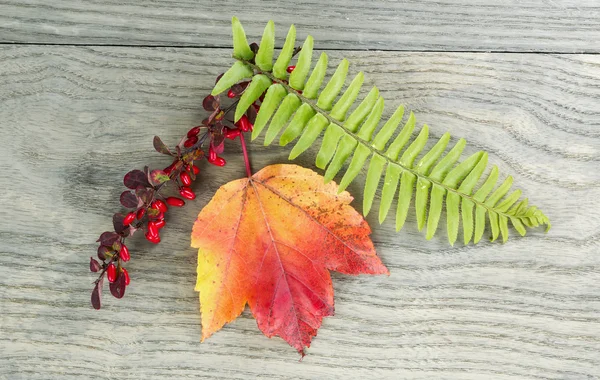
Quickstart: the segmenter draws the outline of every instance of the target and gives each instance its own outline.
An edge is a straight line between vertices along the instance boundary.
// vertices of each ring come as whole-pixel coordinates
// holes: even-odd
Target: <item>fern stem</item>
[[[329,122],[339,126],[344,133],[354,139],[367,148],[374,154],[383,158],[388,165],[394,165],[399,167],[403,170],[413,174],[418,178],[425,180],[442,188],[449,192],[455,193],[461,197],[469,200],[475,204],[484,208],[489,212],[493,212],[508,218],[523,218],[525,214],[519,215],[510,215],[493,207],[488,206],[484,202],[476,200],[473,196],[459,191],[446,185],[439,181],[430,178],[412,169],[402,165],[398,162],[391,159],[382,152],[373,147],[369,142],[364,140],[355,133],[350,131],[339,121],[331,117],[328,112],[322,109],[312,100],[305,97],[283,80],[277,78],[270,72],[262,70],[251,61],[235,58],[250,66],[255,71],[255,75],[260,74],[267,76],[272,82],[280,84],[290,93],[295,94],[304,103],[308,104],[318,113],[325,117]]]

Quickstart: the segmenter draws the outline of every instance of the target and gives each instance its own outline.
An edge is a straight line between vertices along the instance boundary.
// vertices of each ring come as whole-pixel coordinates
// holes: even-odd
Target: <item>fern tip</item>
[[[234,123],[237,123],[241,118],[244,114],[245,111],[241,112],[238,112],[236,108],[236,111],[234,117]]]
[[[300,153],[293,149],[292,150],[289,155],[288,158],[289,160],[293,160],[299,156],[300,154]]]
[[[363,216],[366,218],[369,213],[371,208],[371,204],[364,201],[363,204]]]

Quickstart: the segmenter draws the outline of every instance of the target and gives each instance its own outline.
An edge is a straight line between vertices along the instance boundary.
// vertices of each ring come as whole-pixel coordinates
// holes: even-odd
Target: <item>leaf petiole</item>
[[[250,164],[249,157],[243,132],[239,134],[240,141],[242,149],[244,160],[246,170],[248,178],[252,177],[252,172]]]

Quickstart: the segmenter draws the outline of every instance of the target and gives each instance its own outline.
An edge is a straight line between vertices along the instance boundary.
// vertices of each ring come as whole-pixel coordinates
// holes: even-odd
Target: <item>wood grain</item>
[[[347,0],[271,1],[249,0],[242,3],[236,0],[216,1],[178,0],[112,0],[108,1],[90,0],[0,0],[0,42],[30,43],[117,45],[141,45],[227,47],[231,46],[230,21],[232,14],[240,17],[250,36],[258,42],[265,24],[271,18],[279,24],[277,45],[281,46],[289,24],[296,23],[300,37],[310,33],[315,37],[316,46],[323,49],[450,51],[474,51],[600,52],[600,3],[596,0],[504,0],[404,0],[400,2],[386,0],[366,1]]]
[[[220,185],[245,174],[237,145],[229,144],[228,164],[223,170],[203,165],[197,200],[183,209],[170,212],[162,243],[156,247],[139,238],[132,240],[131,285],[123,300],[112,299],[105,288],[104,310],[97,312],[88,306],[93,277],[88,271],[89,256],[94,254],[97,235],[111,227],[110,216],[121,209],[118,201],[123,173],[146,163],[158,168],[168,162],[152,150],[151,139],[156,133],[170,144],[205,117],[199,103],[212,86],[213,78],[231,63],[228,50],[219,49],[15,46],[0,48],[0,146],[1,180],[0,206],[0,379],[197,379],[244,379],[248,378],[333,379],[390,378],[433,379],[588,379],[600,377],[600,175],[600,109],[600,55],[579,55],[344,52],[353,65],[352,71],[366,70],[367,85],[378,85],[387,101],[387,112],[402,101],[415,111],[419,121],[428,123],[435,138],[447,131],[470,142],[464,155],[485,148],[504,174],[512,174],[518,187],[551,218],[554,227],[547,235],[538,230],[502,245],[494,243],[449,247],[443,232],[429,242],[417,229],[413,210],[403,231],[396,235],[391,219],[378,227],[375,214],[368,216],[377,250],[392,274],[388,277],[334,275],[337,316],[327,318],[303,361],[282,340],[263,337],[248,312],[201,345],[197,295],[194,291],[196,252],[189,247],[189,235],[195,216]],[[253,167],[286,161],[288,149],[251,144]],[[315,148],[296,160],[313,168]],[[360,195],[364,174],[349,190]],[[333,52],[332,63],[343,55]]]

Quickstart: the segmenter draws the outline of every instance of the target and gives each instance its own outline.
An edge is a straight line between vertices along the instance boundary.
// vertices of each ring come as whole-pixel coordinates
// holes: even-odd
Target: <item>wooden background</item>
[[[282,379],[591,379],[600,377],[600,3],[596,0],[485,0],[329,1],[309,1],[87,0],[0,0],[0,379],[242,379],[257,378]],[[194,218],[222,183],[244,175],[237,145],[229,144],[229,164],[222,170],[205,166],[196,188],[200,197],[185,208],[170,212],[162,244],[153,246],[140,237],[132,240],[131,285],[122,301],[105,293],[104,310],[93,311],[88,302],[94,276],[88,272],[88,257],[95,254],[97,235],[111,227],[111,214],[118,210],[123,174],[134,167],[166,165],[166,160],[152,150],[152,136],[158,135],[171,144],[205,117],[199,104],[218,74],[230,66],[230,17],[239,15],[251,40],[257,40],[267,19],[277,19],[278,47],[290,23],[296,23],[300,38],[310,33],[315,37],[315,51],[328,50],[333,61],[348,56],[353,72],[365,70],[367,85],[378,85],[387,101],[387,116],[397,103],[406,103],[438,138],[446,131],[470,141],[466,153],[485,148],[504,174],[512,174],[518,187],[552,219],[553,229],[546,235],[540,229],[508,242],[449,247],[443,232],[429,242],[417,230],[413,214],[402,232],[395,235],[391,219],[379,227],[374,214],[368,217],[379,254],[391,271],[391,277],[349,277],[335,274],[336,317],[327,318],[303,361],[283,340],[263,337],[248,312],[201,345],[198,300],[194,290],[196,253],[188,244]],[[289,150],[251,144],[253,167],[285,161]],[[363,175],[350,189],[359,208]],[[313,168],[314,149],[296,161]]]

